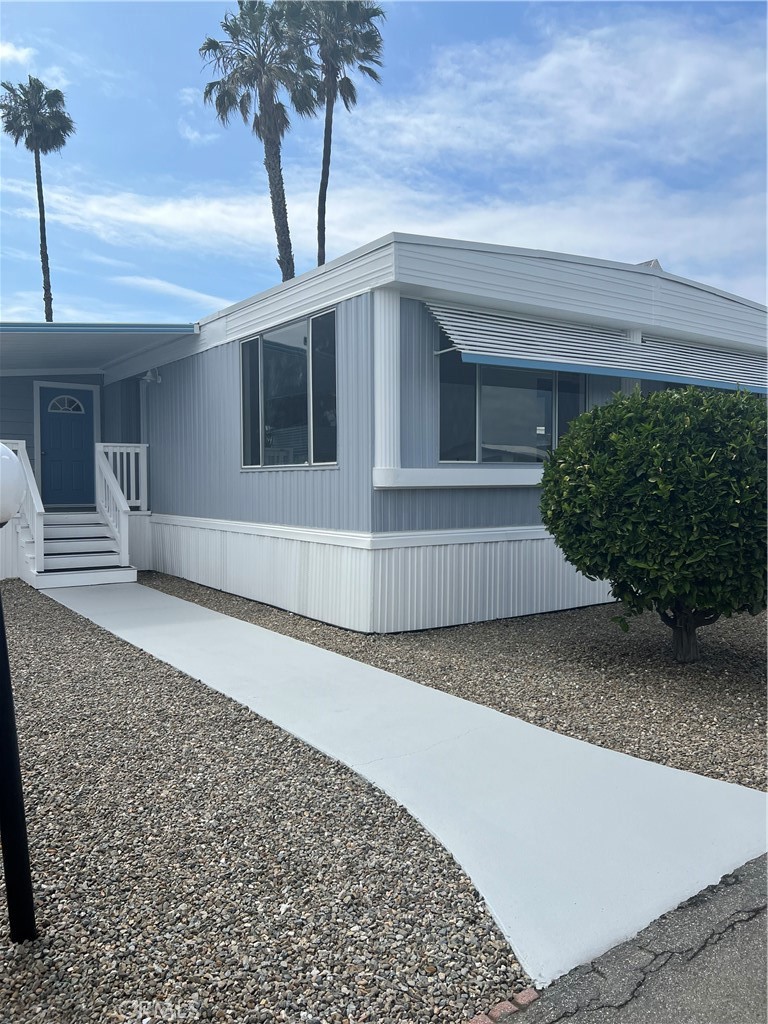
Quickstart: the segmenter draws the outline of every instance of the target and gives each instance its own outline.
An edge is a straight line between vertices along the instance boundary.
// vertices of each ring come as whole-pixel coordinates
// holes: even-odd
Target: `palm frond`
[[[357,104],[357,91],[355,86],[351,79],[346,76],[340,78],[337,84],[338,94],[348,112]]]
[[[64,108],[65,98],[60,89],[48,89],[42,81],[30,75],[27,83],[14,84],[5,81],[1,83],[5,94],[0,101],[0,111],[2,115],[3,131],[12,137],[16,146],[21,140],[29,151],[45,154],[61,150],[69,137],[76,132],[75,123]]]

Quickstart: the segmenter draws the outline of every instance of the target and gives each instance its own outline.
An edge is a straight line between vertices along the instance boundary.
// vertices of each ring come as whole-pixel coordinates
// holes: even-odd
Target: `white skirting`
[[[128,517],[129,525],[129,554],[130,564],[138,570],[153,569],[152,541],[150,526],[151,512],[130,512]]]
[[[14,517],[5,526],[0,529],[0,579],[15,578],[19,576],[19,562],[20,558],[17,531],[18,518]]]
[[[372,535],[155,515],[150,517],[152,566],[157,570],[357,631],[383,633],[413,630],[543,612],[610,601],[608,584],[590,582],[568,565],[543,527]]]

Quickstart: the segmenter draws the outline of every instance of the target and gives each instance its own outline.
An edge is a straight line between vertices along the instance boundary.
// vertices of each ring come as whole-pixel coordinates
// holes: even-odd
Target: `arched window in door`
[[[60,395],[51,400],[48,406],[48,412],[57,413],[67,413],[84,414],[85,410],[81,402],[71,395]]]

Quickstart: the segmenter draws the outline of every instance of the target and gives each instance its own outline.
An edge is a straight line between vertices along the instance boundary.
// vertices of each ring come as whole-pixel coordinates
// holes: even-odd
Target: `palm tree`
[[[16,87],[8,82],[0,83],[5,92],[0,104],[4,132],[12,137],[16,146],[23,139],[26,148],[34,153],[40,232],[40,252],[42,268],[45,322],[53,322],[52,297],[46,231],[44,202],[40,156],[63,149],[69,136],[75,133],[74,122],[64,108],[64,95],[59,89],[49,89],[38,79],[30,75],[27,84],[19,83]]]
[[[317,83],[312,74],[313,64],[301,47],[297,47],[286,29],[286,8],[288,1],[269,4],[260,0],[238,0],[238,14],[227,13],[220,25],[227,37],[221,41],[208,37],[200,48],[200,54],[222,77],[205,85],[204,102],[213,103],[219,120],[225,125],[238,113],[262,142],[278,250],[278,262],[284,282],[296,276],[288,220],[281,157],[282,140],[290,125],[287,109],[279,97],[281,90],[287,91],[295,111],[305,117],[315,109]]]
[[[334,107],[339,96],[348,112],[357,103],[357,90],[347,71],[355,68],[361,74],[378,83],[381,79],[374,66],[380,67],[383,42],[376,20],[386,18],[383,9],[375,3],[368,0],[309,0],[302,5],[300,19],[302,32],[308,45],[316,50],[320,71],[319,102],[325,107],[325,118],[321,176],[318,198],[318,252],[317,261],[319,266],[325,263],[326,206],[330,167]]]

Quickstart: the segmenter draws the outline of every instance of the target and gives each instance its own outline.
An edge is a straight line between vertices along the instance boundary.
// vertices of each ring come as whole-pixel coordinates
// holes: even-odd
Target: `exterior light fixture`
[[[37,934],[35,919],[16,725],[5,627],[2,604],[0,599],[0,831],[11,941],[18,942],[34,939]],[[26,484],[23,469],[16,455],[5,445],[0,444],[0,528],[6,526],[20,508],[26,493]]]

